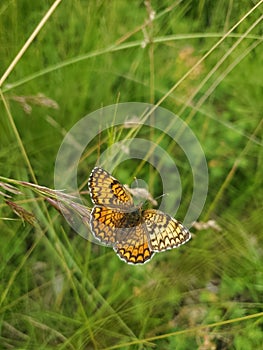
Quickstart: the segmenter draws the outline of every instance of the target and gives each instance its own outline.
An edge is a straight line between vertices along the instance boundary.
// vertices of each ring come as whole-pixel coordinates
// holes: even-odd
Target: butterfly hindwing
[[[110,208],[99,206],[94,206],[91,212],[91,218],[90,223],[93,234],[98,240],[108,245],[113,245],[116,241],[117,228],[120,221],[124,219],[125,213],[118,211],[114,211]]]
[[[117,243],[114,247],[114,249],[119,257],[127,263],[134,264],[143,264],[148,261],[153,257],[154,253],[150,247],[148,241],[147,233],[146,232],[146,228],[144,224],[139,224],[131,228],[128,236],[124,240]]]

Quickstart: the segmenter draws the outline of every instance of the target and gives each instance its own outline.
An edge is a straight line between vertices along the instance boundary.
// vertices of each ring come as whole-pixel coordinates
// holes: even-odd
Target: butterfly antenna
[[[161,195],[154,198],[155,202],[156,201],[161,198],[165,196],[166,196],[170,195],[167,193],[165,193]]]

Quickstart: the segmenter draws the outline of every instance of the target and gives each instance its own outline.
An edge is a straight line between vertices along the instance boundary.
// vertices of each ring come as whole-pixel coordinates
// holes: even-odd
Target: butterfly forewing
[[[176,220],[169,215],[157,210],[150,209],[148,210],[144,210],[142,214],[145,224],[146,224],[150,242],[153,251],[160,252],[169,249],[176,248],[185,243],[191,238],[191,235],[187,228],[183,226],[180,222]]]
[[[101,168],[95,167],[91,173],[88,184],[91,198],[95,205],[99,205],[106,206],[112,208],[118,208],[123,209],[124,212],[126,208],[133,207],[133,200],[131,194],[122,186],[118,180],[111,176],[108,172]]]

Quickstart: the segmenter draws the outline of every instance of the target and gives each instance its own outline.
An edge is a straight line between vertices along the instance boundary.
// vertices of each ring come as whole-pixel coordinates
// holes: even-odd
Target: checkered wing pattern
[[[120,241],[115,245],[114,249],[119,257],[127,263],[132,264],[143,264],[148,261],[153,257],[154,253],[149,246],[147,233],[145,225],[141,223],[129,229],[129,232],[125,233],[126,238],[122,241]]]
[[[118,228],[120,224],[125,218],[126,214],[117,210],[113,210],[106,207],[94,206],[91,213],[91,218],[90,223],[93,234],[99,241],[107,245],[115,245],[117,238]]]
[[[173,218],[169,215],[157,210],[150,209],[142,212],[142,216],[147,228],[150,246],[153,251],[159,252],[174,248],[176,248],[185,243],[191,238],[191,235],[187,228],[183,226],[180,222]]]
[[[91,198],[95,205],[100,205],[109,207],[114,208],[121,208],[124,212],[126,208],[133,207],[133,200],[131,195],[124,187],[120,182],[103,169],[96,166],[91,173],[88,184]]]
[[[142,264],[150,260],[153,256],[155,252],[161,252],[169,249],[176,248],[185,243],[191,238],[190,232],[179,222],[167,214],[160,211],[151,209],[147,210],[142,210],[134,207],[133,200],[131,195],[118,180],[111,176],[108,172],[101,168],[95,167],[92,172],[89,179],[89,188],[92,201],[95,204],[91,212],[91,216],[90,223],[93,234],[99,241],[107,245],[111,245],[119,257],[127,263],[134,264]]]

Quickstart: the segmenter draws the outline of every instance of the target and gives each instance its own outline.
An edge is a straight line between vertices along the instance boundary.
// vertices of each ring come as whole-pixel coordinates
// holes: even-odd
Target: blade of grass
[[[12,71],[23,55],[36,37],[49,18],[55,10],[62,0],[56,0],[53,4],[49,9],[46,14],[41,20],[33,32],[28,39],[9,66],[3,75],[0,80],[0,87],[2,86],[4,82]]]
[[[211,214],[215,209],[217,205],[225,190],[233,178],[243,157],[248,151],[252,143],[252,141],[256,135],[257,135],[261,128],[263,124],[263,119],[262,119],[257,126],[251,136],[251,138],[243,149],[240,154],[236,159],[231,169],[225,179],[222,185],[216,195],[208,210],[206,214],[205,213],[204,221],[207,221],[211,216]]]
[[[258,318],[263,317],[263,312],[259,312],[261,313],[258,313],[246,316],[223,321],[204,325],[200,325],[200,326],[187,329],[170,333],[138,340],[139,341],[133,341],[125,343],[119,344],[109,347],[102,349],[105,350],[110,350],[120,348],[137,344],[142,344],[146,342],[149,342],[161,339],[165,339],[170,337],[184,334],[195,333],[200,330],[210,328],[212,328],[225,325],[239,322],[243,322],[250,319]]]
[[[3,101],[5,109],[6,109],[7,115],[12,128],[21,151],[33,180],[34,180],[35,183],[37,183],[37,181],[32,167],[26,151],[19,133],[17,129],[13,118],[9,107],[7,102],[0,88],[0,95]]]

